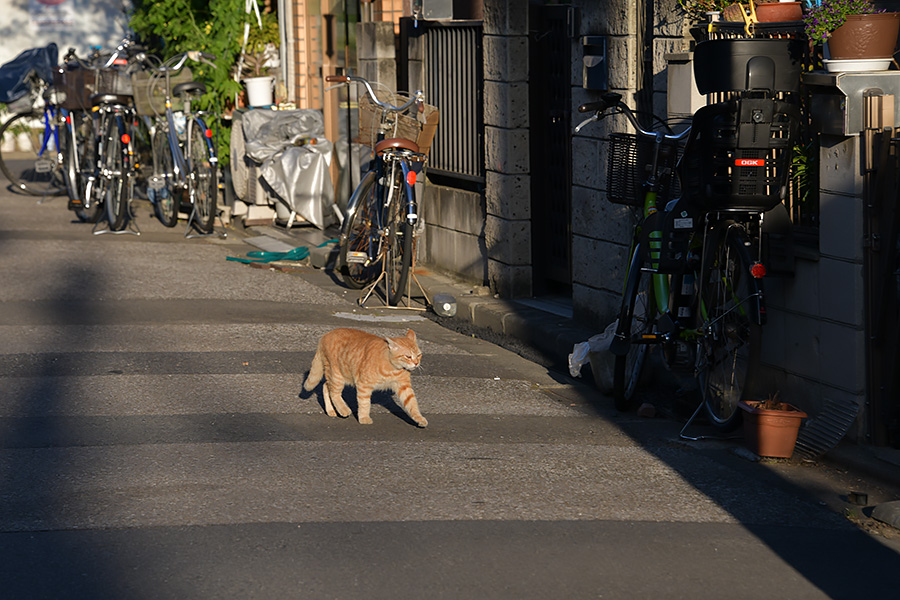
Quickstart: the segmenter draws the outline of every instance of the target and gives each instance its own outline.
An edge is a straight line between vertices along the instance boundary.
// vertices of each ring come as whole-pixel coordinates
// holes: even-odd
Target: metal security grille
[[[409,22],[401,22],[401,53],[398,76],[400,86],[407,82],[410,88],[416,88],[411,66],[409,73],[403,73],[404,63],[403,51],[409,44],[408,36],[417,36],[422,48],[423,68],[423,80],[421,86],[426,95],[426,101],[440,109],[440,120],[431,150],[428,166],[429,173],[453,179],[475,182],[484,182],[482,101],[483,93],[482,52],[482,26],[480,21],[419,21],[412,27]]]

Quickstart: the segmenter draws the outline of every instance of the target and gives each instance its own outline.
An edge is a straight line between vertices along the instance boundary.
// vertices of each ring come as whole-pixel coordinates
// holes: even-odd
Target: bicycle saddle
[[[418,153],[420,152],[419,147],[416,143],[410,140],[402,138],[390,138],[378,142],[375,147],[375,153],[380,154],[389,149],[403,149]]]
[[[175,96],[179,96],[196,92],[198,96],[206,93],[206,87],[204,83],[195,81],[186,82],[178,84],[173,87],[172,91]]]
[[[112,104],[127,105],[131,103],[133,99],[133,96],[124,95],[100,93],[102,94],[94,94],[90,96],[92,106],[97,106],[103,104]]]

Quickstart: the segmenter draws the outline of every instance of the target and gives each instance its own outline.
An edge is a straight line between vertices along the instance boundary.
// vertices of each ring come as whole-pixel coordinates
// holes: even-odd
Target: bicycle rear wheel
[[[162,122],[157,124],[151,141],[153,160],[153,172],[148,183],[148,196],[153,205],[156,216],[165,227],[174,227],[177,223],[180,200],[177,198],[181,195],[176,193],[174,163],[168,137],[168,129],[166,123]]]
[[[17,114],[0,126],[0,139],[14,139],[17,147],[0,153],[0,168],[15,189],[35,196],[53,196],[66,194],[67,190],[61,160],[63,149],[58,146],[52,130],[47,130],[43,122],[44,115],[40,113]],[[43,149],[45,133],[48,141]],[[59,145],[64,142],[60,138]]]
[[[217,180],[215,156],[214,152],[208,143],[206,135],[206,127],[202,120],[196,119],[191,128],[190,152],[189,165],[194,207],[195,226],[201,233],[211,233],[213,230],[217,204]]]
[[[641,380],[649,348],[648,343],[638,343],[644,335],[655,331],[657,310],[653,294],[653,282],[651,274],[641,272],[640,251],[636,247],[627,276],[623,301],[619,317],[620,323],[628,323],[627,327],[624,331],[627,345],[624,349],[624,354],[617,354],[615,359],[613,388],[615,408],[620,411],[627,411],[634,407],[635,393]]]
[[[396,306],[407,292],[407,285],[412,258],[412,248],[413,228],[407,220],[407,209],[409,201],[407,189],[402,177],[398,176],[394,180],[394,190],[386,221],[390,229],[387,237],[388,241],[388,251],[386,257],[386,295],[389,305]],[[402,174],[400,167],[396,165],[397,170]]]
[[[108,115],[102,131],[103,155],[104,162],[101,169],[100,186],[100,191],[105,206],[109,229],[113,231],[121,231],[125,226],[128,215],[131,185],[131,179],[128,173],[128,147],[122,136],[127,132],[125,121],[121,115]]]
[[[375,280],[380,272],[381,265],[379,248],[378,217],[380,198],[376,198],[375,174],[370,171],[361,182],[359,187],[351,199],[348,209],[348,214],[342,229],[340,245],[340,261],[343,279],[346,285],[353,289],[361,289]]]
[[[752,277],[750,270],[752,264],[740,230],[725,224],[706,259],[704,270],[701,274],[700,307],[705,334],[700,339],[698,350],[700,354],[698,377],[706,412],[712,424],[724,431],[730,431],[739,425],[742,416],[737,402],[750,397],[752,383],[760,363],[761,326],[758,321],[759,282]]]

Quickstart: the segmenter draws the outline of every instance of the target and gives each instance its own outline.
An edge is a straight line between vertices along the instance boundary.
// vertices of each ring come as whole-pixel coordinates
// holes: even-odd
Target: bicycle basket
[[[610,202],[643,208],[644,199],[643,184],[647,179],[652,163],[655,141],[632,134],[620,133],[611,133],[609,141],[609,150],[607,166],[607,197]],[[674,141],[665,140],[660,150],[658,163],[659,181],[659,189],[657,197],[657,205],[662,206],[678,194],[678,181],[674,174],[674,169],[681,151]]]
[[[62,67],[54,71],[53,82],[54,87],[62,93],[61,107],[68,110],[86,110],[91,107],[90,96],[95,86],[95,71],[78,66]]]
[[[165,114],[165,75],[146,71],[137,71],[131,75],[135,101],[135,108],[138,115],[145,116],[159,116]],[[176,75],[170,75],[170,83],[173,87],[179,84],[194,81],[193,74],[189,68],[185,67]]]
[[[419,147],[421,153],[428,154],[435,133],[439,118],[439,110],[432,105],[424,104],[424,112],[418,113],[415,103],[405,111],[399,113],[395,112],[384,111],[373,103],[369,96],[365,95],[359,99],[359,141],[370,146],[374,147],[379,129],[384,128],[386,138],[396,137],[415,141]],[[400,94],[395,94],[387,101],[398,105],[406,103],[411,97]]]
[[[110,68],[102,68],[97,70],[96,77],[96,84],[94,93],[101,94],[112,94],[129,96],[133,95],[133,89],[130,75],[124,69]]]

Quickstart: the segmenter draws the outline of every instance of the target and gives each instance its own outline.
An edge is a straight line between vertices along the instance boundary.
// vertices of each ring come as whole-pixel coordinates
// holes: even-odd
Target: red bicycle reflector
[[[72,122],[72,120],[71,115],[66,115],[65,120],[66,124],[71,124]]]
[[[750,271],[751,275],[755,278],[760,279],[758,278],[763,278],[766,274],[766,270],[765,266],[761,263],[756,263],[751,266]]]
[[[129,134],[125,133],[126,134],[122,134],[121,138],[122,143],[126,144],[130,143],[131,139]]]
[[[765,166],[765,159],[735,159],[735,166],[742,167],[761,167]]]
[[[207,128],[204,133],[207,138],[212,138],[213,133],[212,133],[211,129],[209,129]]]
[[[415,185],[417,177],[415,172],[410,170],[407,174],[406,179],[407,179],[407,183],[411,186]]]

